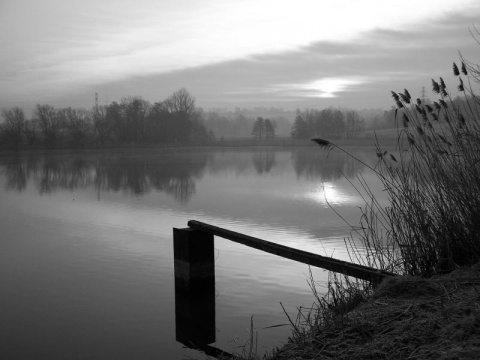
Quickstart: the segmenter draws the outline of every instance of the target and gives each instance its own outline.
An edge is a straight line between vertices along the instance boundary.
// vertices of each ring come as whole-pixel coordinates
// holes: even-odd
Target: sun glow
[[[468,9],[471,0],[448,1],[444,0],[405,1],[393,11],[391,2],[374,0],[357,1],[341,0],[333,2],[306,0],[205,0],[194,2],[185,0],[167,1],[140,0],[135,2],[105,0],[101,2],[90,0],[74,3],[57,0],[37,2],[26,0],[6,0],[1,2],[0,21],[0,42],[3,50],[0,54],[0,61],[6,72],[0,79],[3,87],[12,95],[33,92],[40,94],[47,89],[60,93],[77,88],[137,77],[165,73],[240,59],[253,59],[256,55],[290,52],[321,42],[337,42],[360,41],[363,33],[376,29],[403,30],[411,23],[419,23],[459,8]],[[299,87],[315,97],[330,97],[358,83],[358,79],[322,78]]]
[[[353,201],[352,197],[342,192],[339,187],[332,183],[324,182],[321,188],[314,192],[310,192],[307,196],[316,202],[320,203],[324,205],[330,204],[332,205],[336,205],[348,203]]]
[[[299,88],[307,91],[307,96],[316,97],[321,97],[328,98],[335,97],[337,93],[344,91],[351,87],[355,85],[361,84],[363,81],[359,79],[337,78],[323,78],[306,84],[300,85]]]

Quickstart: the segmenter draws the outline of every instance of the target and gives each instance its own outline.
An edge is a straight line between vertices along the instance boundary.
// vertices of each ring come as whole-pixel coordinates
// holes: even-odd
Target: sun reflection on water
[[[310,192],[306,194],[306,197],[318,203],[325,205],[331,204],[332,205],[342,205],[356,201],[356,197],[346,193],[342,188],[338,186],[333,183],[328,182],[324,182],[316,191]]]

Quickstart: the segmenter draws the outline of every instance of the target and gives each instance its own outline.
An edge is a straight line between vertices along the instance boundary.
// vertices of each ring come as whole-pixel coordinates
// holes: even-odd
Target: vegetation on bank
[[[432,81],[432,89],[440,97],[433,102],[412,98],[407,89],[402,93],[391,92],[396,105],[397,145],[395,151],[385,150],[377,143],[378,164],[372,169],[381,181],[390,200],[388,207],[383,207],[375,198],[364,179],[360,176],[357,188],[365,201],[359,226],[351,226],[352,235],[346,242],[352,260],[376,268],[393,272],[400,276],[386,280],[376,288],[372,284],[352,279],[338,274],[331,274],[324,297],[317,294],[317,284],[311,278],[311,286],[316,299],[313,307],[308,309],[300,308],[296,320],[291,322],[293,330],[289,343],[268,358],[275,359],[426,359],[477,359],[480,347],[480,100],[472,87],[480,85],[480,67],[463,60],[460,67],[453,63],[453,72],[458,82],[458,93],[464,98],[453,97],[442,78]],[[315,139],[316,143],[329,151],[342,148],[329,140]]]
[[[275,360],[300,359],[387,359],[391,360],[418,359],[478,359],[480,348],[480,264],[470,268],[457,270],[445,275],[437,275],[429,278],[402,276],[386,280],[367,297],[362,291],[352,297],[347,293],[336,290],[329,295],[337,294],[335,298],[317,298],[317,302],[323,305],[308,316],[308,310],[300,314],[294,326],[293,335],[288,343],[270,358]]]

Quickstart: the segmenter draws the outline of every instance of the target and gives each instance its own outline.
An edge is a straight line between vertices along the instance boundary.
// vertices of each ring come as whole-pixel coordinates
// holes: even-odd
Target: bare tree
[[[364,121],[362,120],[357,112],[353,110],[350,110],[345,113],[346,126],[345,130],[345,134],[346,138],[353,138],[357,136],[360,131],[364,130]]]
[[[121,106],[126,126],[128,130],[129,136],[129,140],[134,142],[145,141],[147,137],[147,119],[150,108],[149,102],[138,96],[134,97],[121,98]]]
[[[22,139],[22,135],[25,121],[25,115],[23,109],[18,107],[14,107],[10,109],[2,109],[2,115],[4,122],[0,124],[0,134],[4,137],[6,141],[10,142],[16,146],[21,143]]]
[[[93,119],[94,133],[100,143],[103,143],[109,139],[113,130],[113,124],[107,116],[107,106],[100,106],[93,108]]]
[[[199,115],[195,105],[196,101],[194,97],[184,88],[181,88],[173,93],[170,97],[167,98],[164,102],[168,110],[173,113],[178,113],[187,114],[190,120],[196,119]]]
[[[91,116],[87,110],[81,109],[74,109],[70,107],[59,111],[59,116],[63,117],[63,121],[66,123],[66,128],[70,136],[71,143],[76,146],[77,146],[85,141],[90,131],[91,127]]]
[[[45,143],[48,147],[52,147],[58,144],[62,139],[65,128],[65,122],[63,118],[59,115],[57,111],[53,106],[47,105],[41,105],[37,104],[34,112],[43,135],[43,139]]]
[[[195,105],[195,98],[184,88],[183,88],[173,93],[172,95],[163,102],[165,108],[174,121],[170,121],[168,130],[176,141],[181,142],[197,142],[201,139],[207,136],[203,123],[200,122],[200,112]]]
[[[35,119],[25,120],[23,131],[27,140],[28,144],[31,145],[36,142],[37,138],[37,125],[38,121]]]

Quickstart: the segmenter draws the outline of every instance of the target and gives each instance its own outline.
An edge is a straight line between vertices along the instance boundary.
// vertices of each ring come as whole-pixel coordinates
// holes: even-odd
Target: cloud
[[[428,8],[429,1],[418,3],[415,11],[405,5],[401,10],[391,11],[389,4],[360,2],[346,3],[340,17],[334,16],[339,9],[311,7],[312,2],[298,1],[293,9],[286,1],[262,2],[263,10],[257,2],[229,2],[212,0],[199,4],[186,1],[176,4],[141,1],[133,8],[123,2],[85,2],[72,9],[60,0],[52,18],[47,17],[39,4],[31,6],[43,16],[40,22],[34,22],[31,12],[19,20],[18,27],[26,26],[31,38],[17,28],[18,43],[6,42],[6,31],[1,39],[7,50],[0,55],[5,70],[1,74],[0,97],[66,102],[70,98],[73,103],[90,103],[96,90],[113,100],[125,95],[142,95],[152,101],[158,101],[180,87],[186,87],[195,95],[202,106],[258,104],[262,102],[278,105],[286,101],[292,106],[319,106],[343,103],[350,106],[381,106],[389,103],[389,89],[399,90],[410,86],[417,91],[433,77],[444,74],[458,57],[457,49],[467,56],[472,56],[475,43],[468,33],[468,26],[476,22],[480,13],[480,5],[472,2],[461,11],[444,13],[447,7],[437,6],[426,15],[418,6]],[[363,21],[365,25],[346,26],[359,19]]]

